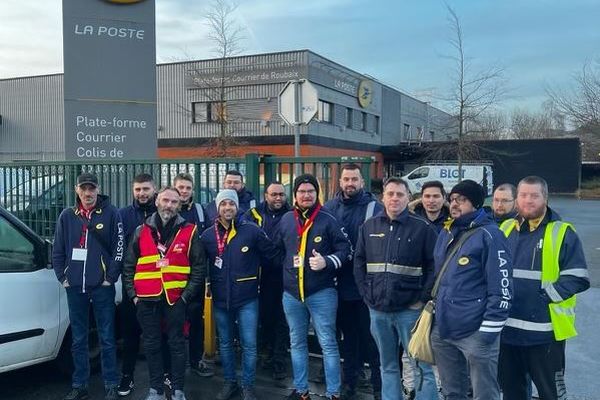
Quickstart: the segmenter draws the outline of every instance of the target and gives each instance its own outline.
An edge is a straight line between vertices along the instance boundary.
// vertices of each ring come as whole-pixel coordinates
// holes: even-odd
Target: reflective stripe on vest
[[[263,222],[263,219],[259,212],[255,209],[257,208],[252,208],[251,211],[251,213],[256,221],[256,222],[259,227],[264,227],[262,226]]]
[[[551,320],[552,329],[556,340],[559,341],[571,338],[577,335],[575,327],[575,316],[576,296],[574,295],[567,299],[555,301],[561,298],[552,284],[558,280],[561,273],[559,264],[560,256],[560,250],[568,228],[575,230],[572,225],[568,223],[560,221],[554,221],[548,223],[545,229],[542,245],[542,270],[539,278],[541,281],[541,287],[546,291],[553,302],[549,304],[549,312]],[[500,228],[507,238],[517,225],[516,219],[510,219],[501,223]],[[513,277],[527,279],[537,279],[537,271],[528,271],[513,269]],[[519,327],[526,330],[540,330],[538,329],[529,329],[534,327],[533,323],[514,325],[507,322],[507,326]]]
[[[161,295],[164,291],[167,302],[171,305],[176,303],[187,284],[190,272],[189,252],[192,238],[196,230],[196,225],[186,223],[177,233],[165,255],[165,259],[169,260],[169,265],[159,268],[157,263],[161,258],[152,234],[151,228],[146,225],[142,227],[139,241],[140,255],[137,262],[134,278],[134,285],[137,297],[153,297]]]

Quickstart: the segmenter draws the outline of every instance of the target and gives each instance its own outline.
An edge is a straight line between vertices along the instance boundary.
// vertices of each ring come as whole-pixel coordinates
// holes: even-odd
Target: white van
[[[429,181],[436,180],[442,182],[447,193],[449,193],[453,186],[458,183],[459,173],[457,164],[445,163],[433,163],[420,166],[402,177],[408,184],[412,195],[420,193],[421,188],[424,183]],[[467,164],[462,164],[461,171],[462,180],[470,179],[482,185],[486,191],[486,196],[491,196],[493,192],[493,173],[491,164]]]

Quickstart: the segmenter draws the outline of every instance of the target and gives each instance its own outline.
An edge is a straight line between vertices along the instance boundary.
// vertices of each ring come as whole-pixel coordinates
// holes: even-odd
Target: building
[[[264,154],[293,155],[294,127],[288,126],[278,114],[278,95],[288,80],[307,79],[317,88],[319,101],[316,119],[306,126],[300,126],[301,156],[332,155],[376,156],[382,166],[381,147],[450,139],[454,131],[451,115],[380,82],[327,59],[309,50],[301,50],[218,59],[162,64],[157,65],[158,155],[162,158],[185,158],[210,156],[214,146],[214,140],[224,129],[232,139],[228,151],[231,156],[252,152]],[[64,160],[63,74],[50,75],[0,80],[0,161],[19,160]]]

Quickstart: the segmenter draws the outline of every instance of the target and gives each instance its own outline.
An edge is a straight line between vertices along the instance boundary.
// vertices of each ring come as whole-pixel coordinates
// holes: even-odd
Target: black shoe
[[[72,388],[72,390],[65,396],[63,400],[82,400],[90,398],[88,392],[87,388]]]
[[[125,396],[129,395],[134,388],[134,384],[133,377],[129,375],[123,375],[117,389],[117,392],[119,396]]]
[[[105,389],[105,400],[117,400],[118,396],[117,395],[117,387],[109,387]]]
[[[163,384],[164,382],[165,389],[167,389],[169,393],[173,390],[172,383],[171,379],[170,381],[170,377],[169,373],[164,373],[164,379]]]
[[[203,361],[200,361],[200,362],[192,364],[191,367],[191,371],[201,377],[211,377],[215,375],[215,372],[213,367]]]
[[[303,394],[302,394],[295,390],[293,390],[291,394],[286,397],[286,400],[310,400],[309,392],[308,391]]]
[[[257,400],[256,394],[255,393],[254,388],[250,387],[245,387],[247,388],[242,388],[242,400]]]
[[[239,387],[237,383],[237,382],[226,381],[223,387],[216,397],[217,400],[227,400],[229,399],[239,391]]]
[[[286,378],[287,378],[287,374],[286,369],[284,364],[279,362],[273,362],[272,365],[272,371],[273,369],[272,375],[274,380],[282,380]]]

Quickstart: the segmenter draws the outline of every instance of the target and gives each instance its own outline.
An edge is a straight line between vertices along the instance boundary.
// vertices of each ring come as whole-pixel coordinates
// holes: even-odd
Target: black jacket
[[[419,301],[425,302],[429,299],[434,280],[434,265],[433,252],[437,236],[432,224],[406,210],[392,221],[384,212],[366,221],[360,230],[354,261],[354,274],[357,286],[365,303],[371,308],[379,311],[388,312],[400,311]]]
[[[194,234],[192,238],[189,254],[189,258],[191,270],[187,284],[181,296],[181,297],[187,304],[203,289],[206,272],[206,256],[198,235]],[[136,295],[134,285],[134,278],[138,257],[139,259],[139,239],[141,230],[143,225],[139,225],[136,229],[127,251],[123,265],[122,282],[128,295],[132,300]],[[168,248],[173,240],[178,230],[187,223],[181,216],[177,215],[171,234],[164,243]],[[157,223],[158,213],[153,213],[145,222],[153,232],[157,230]],[[153,297],[145,297],[141,300],[147,300],[156,301],[160,300],[164,297],[164,293],[159,296]]]
[[[441,208],[440,215],[433,221],[429,221],[426,211],[422,203],[417,205],[416,205],[414,210],[414,214],[420,216],[431,223],[438,233],[443,229],[444,222],[448,220],[449,216],[449,208],[445,205]]]
[[[186,204],[182,204],[181,209],[179,213],[181,217],[185,219],[188,223],[196,224],[198,236],[205,230],[207,226],[212,224],[212,221],[209,222],[207,219],[205,209],[201,204],[191,201]]]
[[[336,273],[344,261],[352,259],[352,247],[339,223],[332,214],[321,208],[308,233],[306,249],[306,254],[302,268],[304,272],[304,294],[305,298],[323,289],[335,286]],[[285,250],[283,265],[283,278],[284,290],[300,300],[299,277],[298,268],[294,268],[294,257],[298,252],[300,241],[297,230],[297,223],[294,211],[290,211],[283,216],[280,224],[278,237],[275,242]],[[313,249],[320,253],[326,261],[326,267],[318,272],[311,269],[308,260],[312,253]],[[300,223],[304,223],[306,216],[311,214],[313,209],[307,210],[304,216],[300,211]]]
[[[354,248],[356,245],[360,228],[366,219],[378,214],[383,210],[383,207],[371,193],[362,190],[355,195],[349,198],[344,198],[342,191],[338,192],[334,198],[325,204],[325,208],[330,211],[343,226]],[[342,267],[338,272],[338,287],[339,295],[342,300],[360,300],[361,296],[356,285],[353,273],[353,262],[350,260],[343,263]]]
[[[136,228],[142,224],[146,219],[156,211],[155,199],[151,199],[146,205],[140,205],[135,199],[132,204],[123,208],[119,209],[119,214],[121,217],[123,225],[126,247],[130,242],[131,240]]]

